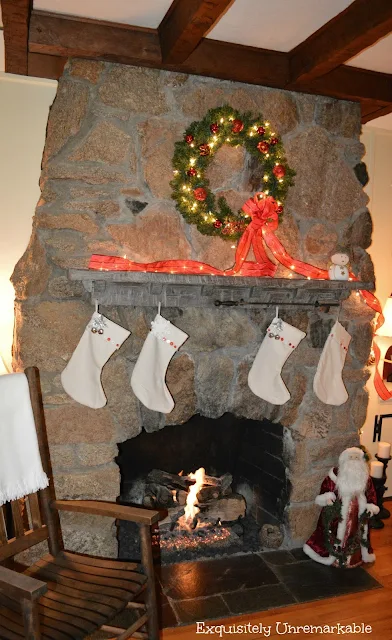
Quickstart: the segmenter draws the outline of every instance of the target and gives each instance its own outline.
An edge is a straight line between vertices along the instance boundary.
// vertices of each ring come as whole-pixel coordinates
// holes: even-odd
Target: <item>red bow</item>
[[[263,227],[268,227],[268,230],[273,231],[277,229],[279,221],[277,210],[278,204],[272,196],[265,196],[263,192],[258,192],[254,197],[247,200],[242,208],[245,213],[251,216],[252,220],[251,225],[254,229],[259,229]]]

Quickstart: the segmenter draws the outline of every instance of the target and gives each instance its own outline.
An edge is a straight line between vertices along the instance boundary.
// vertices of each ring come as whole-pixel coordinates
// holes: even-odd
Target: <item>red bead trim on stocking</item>
[[[172,342],[174,341],[169,341],[169,338],[163,337],[162,336],[162,340],[166,342],[175,349],[178,347]]]
[[[291,342],[289,343],[288,344],[284,337],[285,336],[282,336],[278,333],[275,334],[273,333],[274,329],[275,328],[271,327],[267,329],[267,336],[272,339],[273,338],[282,342],[290,347],[294,349],[297,346],[293,344]]]

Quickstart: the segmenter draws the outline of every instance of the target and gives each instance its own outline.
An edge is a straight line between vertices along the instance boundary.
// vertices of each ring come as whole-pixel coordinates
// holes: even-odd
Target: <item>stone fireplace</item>
[[[170,364],[166,381],[175,401],[175,408],[168,416],[150,411],[138,402],[130,388],[130,376],[156,310],[156,298],[105,298],[105,290],[86,285],[78,270],[86,269],[91,253],[126,256],[140,262],[172,258],[201,260],[223,269],[233,264],[234,248],[225,240],[203,236],[177,213],[170,197],[171,161],[174,143],[192,120],[203,118],[207,109],[227,103],[243,111],[262,112],[283,138],[288,162],[296,171],[295,185],[291,187],[277,235],[292,255],[324,268],[333,249],[342,244],[351,250],[353,268],[363,281],[374,282],[372,263],[366,249],[370,246],[372,226],[366,196],[355,174],[364,151],[360,141],[360,105],[321,97],[180,74],[84,60],[71,60],[65,69],[49,119],[42,166],[41,197],[37,207],[30,244],[12,274],[16,293],[14,359],[17,370],[33,364],[40,369],[50,447],[58,498],[118,500],[129,477],[124,470],[143,443],[156,441],[158,450],[183,428],[197,439],[209,429],[223,432],[228,427],[227,470],[219,465],[215,472],[237,474],[242,453],[235,463],[229,458],[244,420],[249,434],[258,425],[248,446],[247,483],[253,499],[251,513],[259,526],[267,515],[282,526],[285,547],[300,545],[312,530],[318,510],[313,503],[318,484],[344,447],[358,444],[358,431],[367,415],[366,364],[370,350],[372,313],[354,292],[343,303],[339,318],[353,337],[343,373],[350,400],[340,407],[325,406],[314,396],[312,383],[327,328],[336,317],[336,308],[316,310],[305,294],[301,304],[281,306],[281,317],[308,334],[284,366],[283,377],[292,397],[284,406],[272,406],[253,394],[247,384],[247,374],[275,309],[276,296],[257,306],[220,307],[187,304],[167,297],[161,313],[190,336]],[[102,381],[109,404],[95,411],[72,401],[61,388],[60,376],[92,314],[92,292],[101,293],[101,313],[131,331],[130,337],[104,367]],[[260,177],[243,149],[221,148],[208,173],[212,190],[223,192],[231,206],[237,209],[258,188]],[[117,555],[118,544],[115,524],[92,517],[62,514],[63,528],[68,548]],[[269,499],[267,474],[281,483],[280,498]],[[314,284],[291,278],[286,290],[304,292]],[[184,450],[182,462],[168,472],[193,471]],[[284,283],[292,274],[280,266],[276,275]],[[250,477],[249,466],[260,471],[263,482]],[[282,444],[279,456],[271,449],[276,438]],[[280,475],[274,475],[280,459]],[[334,292],[335,300],[346,296]]]

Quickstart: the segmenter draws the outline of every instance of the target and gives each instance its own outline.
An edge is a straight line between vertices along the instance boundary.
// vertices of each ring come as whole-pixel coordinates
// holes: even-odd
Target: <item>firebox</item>
[[[259,551],[262,547],[260,532],[263,524],[281,525],[289,494],[283,448],[283,427],[277,423],[239,418],[228,412],[216,420],[195,414],[186,424],[170,426],[151,434],[143,430],[138,436],[119,445],[118,463],[121,471],[121,499],[123,503],[146,506],[161,511],[161,520],[153,536],[155,548],[164,563],[243,552]],[[139,553],[137,531],[132,523],[121,522],[119,532],[119,557],[126,559],[139,560]]]

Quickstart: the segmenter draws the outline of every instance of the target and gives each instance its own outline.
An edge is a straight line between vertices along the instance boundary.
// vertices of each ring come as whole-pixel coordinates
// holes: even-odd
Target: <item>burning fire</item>
[[[192,524],[193,520],[200,510],[196,505],[197,501],[197,495],[199,492],[205,481],[205,468],[199,468],[194,474],[190,473],[188,477],[193,480],[195,480],[194,484],[190,486],[187,497],[186,501],[184,518],[186,523],[189,525]]]

